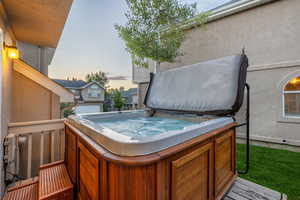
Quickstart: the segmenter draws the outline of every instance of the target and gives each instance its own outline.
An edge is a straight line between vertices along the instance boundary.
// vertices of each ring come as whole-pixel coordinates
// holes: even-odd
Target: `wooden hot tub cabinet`
[[[108,200],[172,200],[210,200],[221,199],[223,195],[232,184],[236,176],[235,165],[236,156],[235,141],[235,122],[225,127],[197,137],[193,139],[159,152],[144,156],[130,157],[119,156],[111,153],[88,137],[66,121],[66,165],[71,179],[75,185],[78,197],[83,200],[87,199]]]

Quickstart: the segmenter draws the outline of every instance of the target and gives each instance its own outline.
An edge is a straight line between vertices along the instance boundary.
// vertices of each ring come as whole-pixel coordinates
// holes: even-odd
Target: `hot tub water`
[[[97,143],[104,147],[112,153],[124,156],[137,156],[151,154],[181,143],[207,133],[223,127],[235,121],[230,117],[209,118],[198,119],[192,122],[193,116],[188,115],[182,116],[182,115],[177,119],[175,115],[147,117],[145,111],[126,111],[121,112],[75,115],[69,117],[69,123],[72,124],[80,129],[84,130],[84,134],[91,138]]]
[[[164,133],[169,131],[184,130],[185,128],[196,124],[192,122],[181,120],[171,119],[159,117],[134,117],[136,118],[116,119],[104,119],[92,121],[96,124],[105,128],[108,128],[119,133],[123,135],[129,136],[133,138],[139,138],[143,137],[156,135]]]

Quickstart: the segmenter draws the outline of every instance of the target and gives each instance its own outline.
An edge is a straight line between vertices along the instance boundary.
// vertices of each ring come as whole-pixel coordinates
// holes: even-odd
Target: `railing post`
[[[51,139],[51,153],[50,151],[51,155],[51,162],[54,162],[55,160],[55,134],[54,136],[55,131],[51,131],[50,133],[51,137],[50,135]]]
[[[40,165],[43,165],[44,163],[44,133],[42,130],[40,138]]]
[[[31,178],[31,174],[32,162],[32,136],[31,132],[28,136],[28,153],[27,157],[28,155],[27,164],[27,177],[30,178]]]
[[[22,178],[20,174],[24,169],[26,174],[25,177],[32,178],[33,173],[37,173],[32,168],[34,163],[33,162],[37,161],[41,165],[45,164],[49,161],[43,156],[50,156],[50,162],[56,161],[58,159],[64,159],[64,131],[63,133],[64,125],[64,119],[57,119],[53,120],[49,120],[26,122],[8,123],[8,135],[4,138],[8,141],[10,139],[11,143],[6,145],[10,148],[9,155],[4,158],[9,157],[11,161],[9,162],[10,166],[9,172],[15,174],[17,178]],[[20,161],[21,154],[19,143],[20,145],[22,140],[26,138],[26,144],[25,149],[27,146],[26,154],[27,159],[24,159],[24,163]],[[33,153],[33,146],[35,146],[33,139],[33,135],[40,136],[39,143],[40,141],[40,153],[37,154]],[[48,139],[50,137],[49,146],[45,148],[45,133]],[[48,138],[48,133],[50,134]]]
[[[60,129],[62,130],[59,130],[59,146],[60,160],[64,160],[64,150],[65,144],[64,140],[65,142],[64,137],[64,129]]]
[[[15,154],[16,158],[16,162],[15,164],[16,168],[15,171],[16,169],[16,174],[19,174],[20,161],[20,157],[19,142],[19,136],[17,136],[15,137],[16,143],[15,142],[16,146],[15,149],[16,147],[16,156]]]
[[[18,139],[16,135],[14,138],[13,136],[11,143],[12,141],[13,146],[12,147],[12,151],[10,155],[10,151],[9,149],[11,148],[8,148],[8,164],[10,161],[10,159],[14,159],[17,158],[18,151],[17,148],[17,144],[18,146],[17,141]],[[9,168],[13,167],[13,169],[10,169],[15,173],[13,174],[17,174],[17,160],[15,160],[14,165],[15,166],[12,166],[8,165]]]
[[[62,151],[62,155],[61,159],[64,160],[65,160],[65,152],[66,144],[65,146],[66,138],[65,129],[62,129],[62,146],[61,144]]]

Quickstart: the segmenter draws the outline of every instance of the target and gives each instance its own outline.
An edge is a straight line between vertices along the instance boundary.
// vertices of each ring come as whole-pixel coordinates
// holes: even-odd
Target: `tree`
[[[107,77],[105,72],[99,71],[99,72],[87,74],[85,78],[87,82],[97,81],[95,82],[97,82],[104,87],[108,84],[109,81]]]
[[[184,39],[184,33],[182,28],[182,24],[192,17],[196,21],[201,25],[205,23],[208,15],[208,13],[203,13],[196,16],[196,4],[184,4],[177,0],[126,0],[130,8],[125,15],[128,20],[125,26],[119,25],[115,25],[116,30],[118,31],[119,35],[125,42],[127,49],[132,56],[133,64],[139,66],[148,67],[146,59],[154,60],[158,64],[162,62],[173,62],[177,56],[181,55],[179,49]]]
[[[106,112],[111,111],[112,105],[112,99],[113,93],[111,89],[106,89],[105,92],[105,98],[103,106],[103,111]]]
[[[60,105],[61,117],[67,118],[70,114],[71,115],[75,114],[73,110],[74,105],[75,107],[74,103],[61,103]]]
[[[120,91],[116,90],[114,93],[113,98],[114,103],[114,107],[118,109],[118,111],[120,111],[124,105],[124,101]]]

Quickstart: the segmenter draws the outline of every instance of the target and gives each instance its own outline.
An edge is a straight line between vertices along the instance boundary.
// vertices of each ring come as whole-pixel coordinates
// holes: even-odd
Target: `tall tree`
[[[125,15],[128,20],[125,26],[119,25],[115,25],[116,30],[118,31],[119,35],[125,42],[127,49],[132,54],[133,63],[138,66],[148,67],[146,60],[147,58],[153,60],[158,64],[162,62],[173,62],[175,58],[181,54],[179,49],[184,39],[184,33],[182,28],[183,22],[185,22],[192,17],[196,21],[201,25],[205,23],[208,15],[208,13],[203,13],[196,16],[196,4],[185,4],[178,0],[126,0],[130,8]]]
[[[90,82],[95,81],[102,85],[104,88],[108,83],[109,81],[106,75],[106,73],[99,70],[98,72],[94,73],[93,72],[89,74],[87,74],[85,78],[87,82]]]
[[[120,91],[116,90],[114,93],[113,98],[114,103],[114,107],[118,109],[118,111],[120,111],[124,105],[124,101],[122,95]]]

